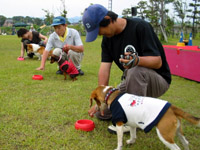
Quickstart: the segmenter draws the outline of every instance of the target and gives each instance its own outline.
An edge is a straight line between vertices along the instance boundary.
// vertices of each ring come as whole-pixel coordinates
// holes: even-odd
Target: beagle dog
[[[34,53],[38,58],[38,60],[41,60],[44,50],[45,52],[45,47],[43,46],[41,46],[37,44],[27,44],[27,49],[28,53]],[[52,54],[53,50],[51,50],[48,55],[48,57],[49,59]]]
[[[57,62],[59,66],[59,69],[63,72],[64,76],[64,80],[66,80],[67,76],[68,73],[69,75],[73,82],[74,81],[78,79],[75,77],[79,75],[79,72],[78,71],[71,60],[69,61],[65,60],[62,58],[62,54],[59,56],[52,54],[51,57],[50,63],[53,64],[51,63]]]
[[[92,93],[90,99],[90,108],[92,105],[93,100],[95,100],[97,104],[97,108],[101,113],[101,115],[105,115],[102,113],[107,106],[112,112],[112,123],[116,126],[118,142],[117,148],[114,150],[122,150],[123,140],[123,130],[122,128],[124,124],[130,126],[130,139],[126,141],[128,145],[129,144],[133,144],[136,139],[136,128],[140,128],[146,132],[149,132],[155,125],[156,127],[157,134],[159,138],[163,143],[165,145],[171,150],[181,150],[177,145],[174,140],[175,135],[177,134],[180,140],[183,145],[185,150],[189,150],[189,143],[184,136],[182,131],[181,124],[181,120],[182,118],[199,127],[200,127],[200,118],[195,117],[185,112],[179,108],[169,103],[169,102],[154,98],[138,96],[131,94],[124,93],[122,94],[119,90],[114,88],[110,86],[98,86]]]

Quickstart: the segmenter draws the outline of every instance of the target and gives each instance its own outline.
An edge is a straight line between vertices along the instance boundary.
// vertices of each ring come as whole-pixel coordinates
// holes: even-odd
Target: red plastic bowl
[[[22,61],[24,61],[24,58],[22,57],[18,57],[17,60]]]
[[[92,131],[95,127],[95,125],[93,121],[91,120],[83,119],[85,120],[78,120],[75,124],[75,129],[79,130],[88,131]]]
[[[32,78],[34,80],[43,80],[43,76],[41,75],[33,75]]]

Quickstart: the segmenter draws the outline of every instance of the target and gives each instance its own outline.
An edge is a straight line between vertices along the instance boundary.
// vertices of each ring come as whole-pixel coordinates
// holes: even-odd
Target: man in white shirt
[[[77,30],[70,28],[67,27],[66,20],[64,17],[60,16],[53,18],[53,22],[51,26],[55,27],[54,28],[55,32],[52,33],[49,38],[44,52],[43,55],[40,67],[36,69],[39,70],[43,70],[45,69],[45,65],[50,49],[51,51],[54,47],[54,51],[59,51],[57,50],[62,49],[63,51],[62,58],[63,56],[66,60],[71,59],[75,66],[79,72],[79,75],[83,75],[85,73],[81,70],[81,66],[80,64],[82,60],[83,56],[83,50],[84,52],[83,44],[81,40],[80,36]],[[55,73],[59,74],[62,74],[61,70],[59,70]]]

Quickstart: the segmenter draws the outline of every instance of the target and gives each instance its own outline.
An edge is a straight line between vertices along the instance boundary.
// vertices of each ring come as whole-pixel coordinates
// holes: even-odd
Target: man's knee
[[[134,80],[143,79],[145,78],[145,75],[148,71],[148,69],[143,67],[135,66],[137,67],[134,67],[128,70],[127,73],[126,78]]]

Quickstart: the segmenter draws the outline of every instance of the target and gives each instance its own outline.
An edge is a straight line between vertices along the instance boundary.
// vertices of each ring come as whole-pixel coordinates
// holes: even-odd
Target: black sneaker
[[[62,76],[63,72],[60,70],[59,70],[55,73],[57,74],[61,74]]]
[[[80,75],[84,75],[84,72],[80,69],[78,70],[79,74]]]

